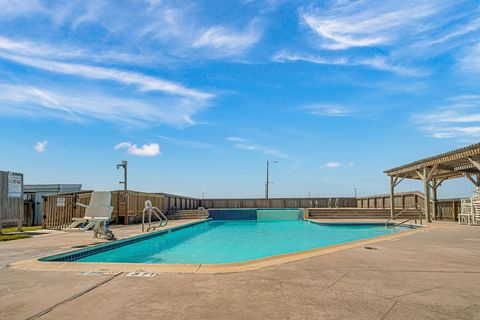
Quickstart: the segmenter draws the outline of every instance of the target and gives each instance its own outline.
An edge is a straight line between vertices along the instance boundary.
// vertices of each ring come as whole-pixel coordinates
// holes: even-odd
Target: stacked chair
[[[458,217],[459,224],[474,225],[480,225],[480,191],[478,190],[474,194],[472,198],[462,199],[461,202],[461,212]]]

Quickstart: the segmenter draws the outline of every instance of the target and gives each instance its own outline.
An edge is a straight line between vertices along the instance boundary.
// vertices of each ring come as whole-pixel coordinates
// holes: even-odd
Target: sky
[[[218,1],[146,0],[118,1],[82,0],[61,1],[45,0],[0,0],[0,170],[24,172],[25,183],[81,183],[85,189],[112,190],[121,188],[122,173],[114,165],[127,159],[129,168],[129,190],[164,192],[200,197],[264,197],[266,160],[279,161],[270,165],[270,197],[320,197],[353,196],[355,191],[361,196],[388,193],[389,182],[383,170],[477,142],[480,137],[480,3],[473,0],[293,1],[271,0]],[[474,187],[466,181],[446,181],[439,191],[439,197],[469,196]],[[401,182],[398,191],[422,190],[421,182]]]

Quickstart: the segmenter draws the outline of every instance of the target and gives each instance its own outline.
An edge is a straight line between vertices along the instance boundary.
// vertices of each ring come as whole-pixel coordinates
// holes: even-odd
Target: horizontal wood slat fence
[[[461,199],[444,199],[440,200],[437,200],[435,204],[432,200],[430,204],[432,211],[436,213],[435,218],[437,220],[456,221],[459,213],[460,213],[460,207]],[[409,206],[418,205],[423,211],[425,207],[425,197],[423,193],[417,192],[405,192],[403,193],[396,193],[394,199],[395,207],[397,211]],[[379,195],[363,197],[357,197],[357,206],[360,208],[371,208],[390,209],[390,195],[385,194],[383,195]],[[436,206],[435,210],[432,209]]]
[[[396,193],[394,199],[395,208],[402,209],[408,206],[419,205],[423,210],[424,202],[424,194],[419,192],[405,192],[403,193]],[[386,194],[382,195],[378,195],[363,197],[357,197],[357,207],[362,208],[375,208],[390,209],[390,195]]]
[[[437,202],[437,206],[435,219],[437,220],[456,221],[458,220],[458,215],[460,214],[461,208],[461,199],[457,198],[458,199],[446,199],[438,200]]]
[[[115,223],[121,223],[128,224],[142,215],[146,200],[150,200],[154,206],[159,208],[166,213],[169,210],[176,209],[181,210],[198,208],[199,204],[199,200],[187,197],[158,193],[148,193],[133,191],[126,192],[122,190],[111,191],[111,206],[113,206],[112,219]],[[91,191],[84,192],[49,195],[44,197],[44,207],[43,226],[48,229],[61,229],[70,225],[73,217],[84,217],[86,209],[75,204],[80,203],[88,205],[91,197]]]
[[[304,208],[315,207],[319,208],[334,207],[356,207],[357,203],[356,199],[352,197],[353,198],[277,198],[265,199],[261,198],[253,199],[204,199],[200,201],[201,206],[208,209],[213,208]]]
[[[199,207],[210,208],[326,208],[330,207],[347,208],[367,208],[390,209],[390,195],[377,195],[368,197],[348,198],[303,198],[243,199],[199,199],[163,193],[148,193],[133,191],[116,190],[111,192],[112,196],[111,205],[113,206],[112,221],[116,223],[128,224],[133,221],[138,221],[144,208],[145,201],[150,200],[154,206],[158,207],[165,213],[173,211],[195,209]],[[48,229],[60,229],[68,226],[74,217],[83,217],[85,213],[85,208],[74,204],[79,203],[88,204],[91,196],[91,191],[84,191],[77,193],[70,193],[51,195],[44,197],[44,218],[43,226]],[[436,201],[436,219],[455,221],[460,211],[460,199],[448,199]],[[395,210],[399,210],[417,203],[423,211],[424,201],[424,195],[419,192],[396,193],[395,200]]]

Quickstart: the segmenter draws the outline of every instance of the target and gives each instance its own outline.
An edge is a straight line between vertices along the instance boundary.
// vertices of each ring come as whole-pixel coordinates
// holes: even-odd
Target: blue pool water
[[[388,228],[380,224],[351,224],[347,225],[333,224],[320,224],[302,220],[292,221],[281,221],[231,220],[225,221],[214,220],[150,238],[110,250],[83,257],[74,261],[83,262],[151,263],[160,264],[214,264],[238,262],[316,248],[362,239],[399,232],[407,229],[403,227]]]

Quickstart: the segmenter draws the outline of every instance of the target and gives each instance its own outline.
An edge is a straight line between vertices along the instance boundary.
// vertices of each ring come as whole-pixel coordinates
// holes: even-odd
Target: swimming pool
[[[174,228],[169,231],[160,231],[95,247],[55,256],[44,258],[43,261],[64,261],[87,262],[120,263],[177,264],[220,264],[240,262],[312,249],[400,232],[412,227],[404,227],[387,228],[382,224],[331,224],[300,220],[293,221],[257,220],[211,220],[180,228]]]

